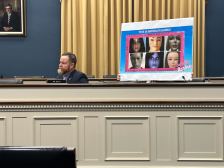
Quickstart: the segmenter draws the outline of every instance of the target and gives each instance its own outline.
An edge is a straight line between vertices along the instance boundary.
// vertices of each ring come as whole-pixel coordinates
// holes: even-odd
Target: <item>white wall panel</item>
[[[171,161],[172,159],[172,124],[171,117],[169,116],[159,116],[157,117],[156,118],[156,159],[159,161]]]
[[[43,116],[45,117],[34,117],[35,122],[34,129],[35,142],[34,144],[38,146],[59,146],[76,147],[78,150],[78,121],[76,117],[66,117],[60,116],[56,117],[52,116],[47,117]]]
[[[193,117],[178,117],[178,124],[179,132],[178,130],[179,135],[178,140],[179,138],[179,147],[178,145],[179,153],[179,160],[223,160],[223,121],[222,117],[195,117],[191,116]]]
[[[6,144],[7,137],[6,124],[6,117],[0,117],[0,146],[5,146]]]
[[[84,118],[84,160],[89,161],[95,161],[99,160],[100,150],[100,140],[99,121],[98,117],[91,116],[87,116],[85,117]]]
[[[106,147],[106,160],[149,160],[150,158],[150,136],[149,117],[137,117],[139,116],[134,117],[128,116],[130,117],[124,117],[120,116],[122,117],[106,117],[106,143],[105,141]]]

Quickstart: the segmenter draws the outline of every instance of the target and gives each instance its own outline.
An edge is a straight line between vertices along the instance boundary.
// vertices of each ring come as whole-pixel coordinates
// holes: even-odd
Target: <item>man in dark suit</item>
[[[88,83],[88,79],[86,75],[86,74],[83,73],[77,70],[76,69],[77,58],[76,55],[70,52],[66,52],[61,55],[60,60],[58,71],[58,79],[62,79],[66,80],[67,83]]]
[[[7,31],[5,32],[14,31],[20,31],[21,27],[20,29],[20,23],[19,18],[17,14],[17,13],[12,10],[12,6],[11,4],[7,4],[5,7],[5,12],[2,18],[1,23],[1,31]]]
[[[12,6],[11,4],[7,4],[5,7],[5,12],[2,18],[1,23],[1,31],[9,32],[12,31],[20,31],[21,28],[20,27],[19,17],[18,17],[17,13],[12,10]]]

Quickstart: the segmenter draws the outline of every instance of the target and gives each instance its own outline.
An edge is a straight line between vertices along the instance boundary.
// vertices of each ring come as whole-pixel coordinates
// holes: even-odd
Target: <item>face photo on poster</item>
[[[126,81],[136,81],[159,80],[191,80],[193,71],[192,68],[193,38],[193,18],[185,18],[183,19],[177,19],[154,21],[145,22],[125,23],[126,25],[122,27],[121,38],[121,58],[120,70],[121,80]],[[156,27],[151,26],[154,22],[158,22]],[[176,26],[176,22],[178,22],[180,26]]]
[[[25,37],[26,35],[26,18],[25,13],[26,15],[25,6],[25,0],[1,0],[0,3],[0,36],[4,37],[17,36],[21,36]]]

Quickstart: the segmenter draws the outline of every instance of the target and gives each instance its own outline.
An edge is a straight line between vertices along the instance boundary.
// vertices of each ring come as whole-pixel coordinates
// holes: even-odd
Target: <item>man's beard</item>
[[[58,75],[62,75],[63,73],[61,69],[59,68],[57,71]]]
[[[57,70],[58,75],[62,75],[70,72],[74,69],[68,68],[69,69],[65,69],[61,68],[63,69],[59,68]]]

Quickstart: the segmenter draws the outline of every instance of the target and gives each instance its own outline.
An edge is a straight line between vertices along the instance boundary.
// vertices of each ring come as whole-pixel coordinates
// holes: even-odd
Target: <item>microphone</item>
[[[182,79],[186,82],[187,81],[184,75],[183,77],[182,75]]]

